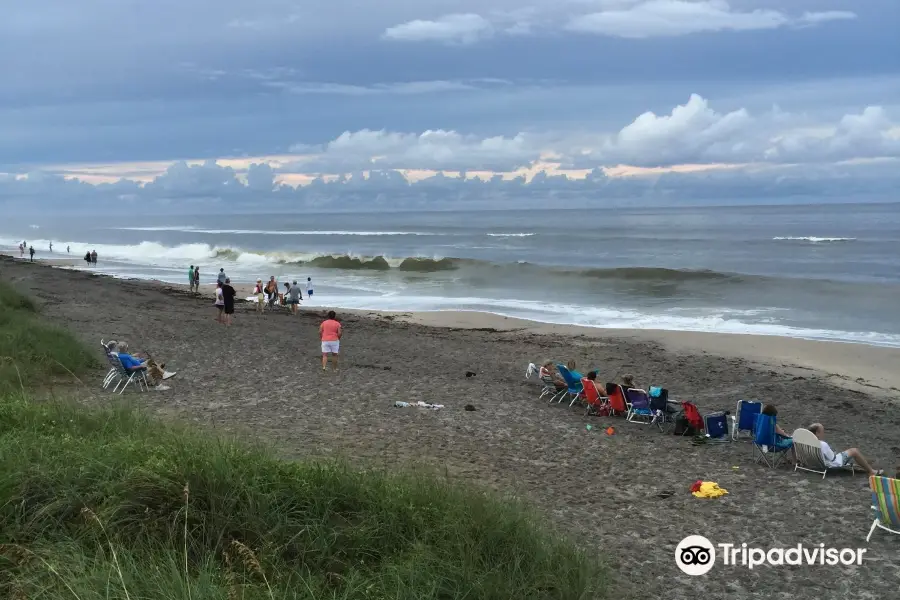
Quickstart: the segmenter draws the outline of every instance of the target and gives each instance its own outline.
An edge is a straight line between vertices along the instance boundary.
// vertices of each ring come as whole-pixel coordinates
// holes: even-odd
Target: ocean
[[[104,217],[100,216],[8,219],[0,226],[0,244],[10,249],[23,239],[36,248],[38,258],[48,258],[48,242],[54,242],[53,257],[61,258],[69,245],[74,259],[95,248],[99,256],[97,271],[120,277],[186,283],[188,265],[200,265],[203,283],[212,284],[220,267],[237,283],[275,275],[282,281],[311,277],[315,286],[314,306],[401,311],[473,310],[540,321],[601,327],[747,333],[854,342],[900,347],[900,203],[622,209],[308,214],[285,214]]]

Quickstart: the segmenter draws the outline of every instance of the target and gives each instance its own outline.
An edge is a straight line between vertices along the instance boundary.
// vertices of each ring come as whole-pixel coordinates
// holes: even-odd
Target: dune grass
[[[278,460],[269,451],[203,435],[187,428],[162,424],[128,407],[89,410],[73,403],[31,400],[27,387],[0,394],[0,597],[18,599],[138,600],[277,599],[590,599],[603,597],[607,573],[571,543],[549,531],[522,505],[430,475],[365,472],[341,464],[299,463]],[[74,371],[89,364],[90,351],[82,348],[35,362],[29,374],[36,381],[53,375],[55,360]],[[16,322],[26,336],[45,326],[33,315]],[[0,314],[29,312],[7,298],[4,289]]]
[[[96,356],[69,332],[61,328],[51,325],[40,319],[36,306],[32,299],[20,293],[7,283],[0,281],[0,393],[49,383],[60,377],[72,378],[99,365]]]

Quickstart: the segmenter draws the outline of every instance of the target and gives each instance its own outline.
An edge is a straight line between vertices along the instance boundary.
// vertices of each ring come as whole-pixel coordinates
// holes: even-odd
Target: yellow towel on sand
[[[720,488],[718,484],[714,482],[703,482],[700,486],[699,490],[692,492],[693,496],[700,498],[716,498],[728,494],[727,490]]]

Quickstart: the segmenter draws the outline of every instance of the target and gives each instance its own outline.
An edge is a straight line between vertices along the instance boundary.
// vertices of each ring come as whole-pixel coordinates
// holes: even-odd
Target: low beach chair
[[[829,471],[848,470],[855,476],[855,467],[852,463],[841,467],[828,467],[825,463],[820,440],[812,432],[805,428],[799,428],[792,433],[793,449],[795,460],[795,470],[802,470],[821,474],[824,479]]]
[[[580,380],[575,378],[568,368],[563,365],[557,365],[557,369],[568,387],[567,392],[571,399],[570,403],[570,407],[579,399],[583,391],[583,387]],[[564,394],[560,399],[560,402],[565,396]]]
[[[592,414],[599,415],[605,412],[607,405],[607,398],[600,396],[598,391],[594,382],[584,377],[581,381],[586,406],[585,417]]]
[[[660,386],[650,386],[649,390],[650,402],[650,408],[653,413],[653,419],[652,423],[656,424],[661,432],[666,433],[670,427],[674,428],[675,420],[675,413],[669,405],[668,397],[669,393],[667,389]]]
[[[142,369],[131,371],[127,370],[121,360],[116,357],[119,369],[119,380],[113,390],[115,394],[121,384],[123,386],[119,392],[121,396],[129,385],[135,385],[141,391],[145,391],[149,390],[149,385],[146,379],[146,369]]]
[[[778,467],[785,458],[792,445],[778,439],[775,428],[776,424],[775,417],[761,413],[757,418],[753,444],[754,462],[761,462],[772,468]]]
[[[724,442],[729,442],[728,427],[728,415],[723,412],[713,412],[704,416],[704,424],[707,437],[713,440]]]
[[[117,357],[110,352],[107,347],[105,342],[101,339],[100,343],[109,366],[109,369],[104,378],[102,385],[102,389],[107,389],[110,384],[120,376],[120,367],[121,365]]]
[[[755,433],[756,418],[761,412],[762,405],[759,401],[743,400],[739,400],[737,404],[736,414],[731,415],[732,427],[731,437],[734,442],[739,438],[741,432],[747,432],[752,439]]]
[[[607,383],[606,386],[607,395],[609,399],[610,415],[617,415],[617,414],[628,417],[629,407],[625,395],[624,389],[620,385],[613,383]]]
[[[549,402],[551,405],[554,401],[558,401],[568,392],[567,388],[559,389],[557,387],[556,382],[550,374],[541,375],[542,389],[539,399],[549,396],[550,398]]]
[[[867,543],[877,527],[891,533],[900,535],[900,480],[874,475],[870,478],[870,487],[872,491],[872,508],[875,513],[875,517],[866,539]]]
[[[629,388],[625,390],[625,397],[628,403],[628,410],[626,420],[632,422],[639,422],[635,419],[642,419],[641,424],[651,424],[653,419],[654,414],[650,407],[650,398],[646,391],[641,389]]]

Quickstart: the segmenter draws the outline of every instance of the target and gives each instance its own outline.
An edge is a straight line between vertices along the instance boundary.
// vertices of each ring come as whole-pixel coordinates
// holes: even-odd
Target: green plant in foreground
[[[276,460],[269,451],[202,435],[185,427],[165,426],[123,405],[92,411],[70,402],[33,402],[27,390],[57,376],[84,373],[95,365],[92,353],[69,333],[48,325],[0,285],[0,354],[10,360],[0,362],[0,598],[19,600],[134,600],[143,599],[201,600],[364,599],[368,600],[483,599],[601,599],[606,586],[606,571],[564,539],[546,530],[522,505],[426,474],[366,472],[338,463],[298,463]]]
[[[92,411],[61,403],[32,403],[26,397],[7,397],[0,404],[0,541],[25,548],[55,567],[58,576],[37,559],[8,570],[12,577],[0,585],[17,585],[32,597],[65,598],[67,584],[81,598],[227,598],[229,594],[249,598],[599,598],[605,574],[570,544],[539,527],[534,517],[518,504],[422,474],[389,475],[355,470],[340,464],[283,463],[261,450],[160,425],[126,408]]]

